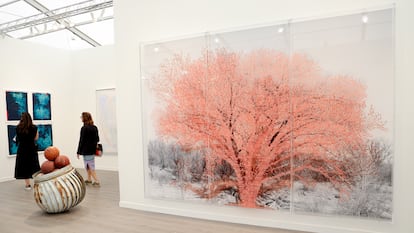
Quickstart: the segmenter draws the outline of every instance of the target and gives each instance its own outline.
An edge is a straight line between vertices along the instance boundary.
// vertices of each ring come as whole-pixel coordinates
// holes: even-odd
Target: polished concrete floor
[[[85,198],[79,205],[64,213],[54,214],[48,214],[42,211],[37,205],[33,196],[33,190],[28,191],[23,189],[23,180],[16,180],[0,183],[0,233],[20,233],[24,232],[37,233],[84,233],[88,232],[95,233],[180,233],[300,233],[296,231],[292,231],[258,227],[188,218],[140,211],[119,207],[119,196],[118,173],[111,171],[97,171],[102,183],[101,187],[96,187],[88,184]],[[80,173],[84,175],[83,171],[79,170]]]

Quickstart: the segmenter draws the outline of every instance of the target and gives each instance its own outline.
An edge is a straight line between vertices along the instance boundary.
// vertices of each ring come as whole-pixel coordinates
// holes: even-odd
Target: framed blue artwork
[[[52,134],[52,125],[50,124],[41,124],[37,125],[38,129],[38,134],[39,136],[37,142],[38,147],[38,151],[43,151],[48,147],[53,145]]]
[[[34,93],[32,94],[33,102],[33,120],[51,120],[51,95],[48,93]]]
[[[14,125],[9,125],[7,126],[8,134],[8,141],[9,155],[13,155],[17,154],[17,144],[15,140],[16,134],[16,126]]]
[[[20,120],[21,114],[24,112],[28,112],[27,94],[26,92],[22,92],[6,91],[6,95],[7,115],[7,120]]]

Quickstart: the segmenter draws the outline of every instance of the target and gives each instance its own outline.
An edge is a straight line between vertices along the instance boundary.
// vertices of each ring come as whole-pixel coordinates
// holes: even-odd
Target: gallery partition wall
[[[394,145],[394,8],[387,8],[373,11],[309,20],[289,20],[272,24],[221,32],[211,32],[196,36],[141,44],[141,74],[145,179],[145,194],[147,198],[221,205],[269,209],[269,214],[275,211],[309,214],[336,215],[369,218],[391,221],[393,216],[392,205],[393,188],[392,175]]]

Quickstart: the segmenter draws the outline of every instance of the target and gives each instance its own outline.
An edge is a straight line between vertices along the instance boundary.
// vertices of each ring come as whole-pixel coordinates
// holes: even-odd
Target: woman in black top
[[[83,156],[84,164],[88,177],[85,181],[86,184],[92,183],[91,184],[99,186],[100,184],[95,171],[95,155],[97,144],[99,141],[99,136],[97,127],[94,124],[91,114],[88,112],[82,112],[81,118],[83,123],[80,133],[80,137],[77,152],[77,159],[81,155]]]
[[[40,170],[36,141],[38,138],[38,132],[37,127],[33,124],[32,119],[29,113],[25,112],[21,115],[20,121],[16,128],[16,142],[18,147],[17,152],[15,168],[15,179],[25,179],[25,190],[31,190],[30,179],[34,173]]]

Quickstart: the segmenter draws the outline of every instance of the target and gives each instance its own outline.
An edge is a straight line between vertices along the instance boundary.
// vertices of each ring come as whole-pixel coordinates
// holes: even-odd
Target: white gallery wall
[[[79,51],[69,51],[52,48],[29,42],[6,38],[0,40],[0,80],[1,96],[0,107],[2,111],[0,115],[0,149],[0,182],[14,179],[15,157],[8,156],[8,142],[7,135],[5,90],[32,92],[47,92],[51,94],[53,140],[53,144],[61,150],[61,154],[68,155],[74,167],[83,168],[82,159],[76,160],[76,152],[79,135],[82,124],[80,117],[81,111],[88,111],[95,115],[96,107],[96,89],[111,87],[115,87],[113,56],[113,46],[107,46]],[[112,155],[101,157],[97,163],[97,169],[110,170],[117,170],[117,155]],[[41,163],[45,160],[41,151],[39,157]]]
[[[411,155],[414,148],[411,133],[414,129],[414,112],[411,99],[413,99],[411,88],[414,83],[412,79],[414,72],[410,69],[414,53],[414,49],[411,44],[414,39],[414,32],[411,23],[414,19],[411,12],[414,8],[414,2],[410,0],[316,0],[312,1],[300,0],[262,0],[248,1],[226,0],[195,1],[187,0],[165,1],[157,0],[153,1],[115,1],[115,60],[117,68],[117,104],[120,188],[120,205],[125,207],[185,216],[240,223],[326,233],[387,232],[414,233],[414,225],[410,217],[414,207],[411,201],[414,191],[412,184],[411,168],[414,164],[414,159]],[[141,102],[140,89],[139,49],[141,43],[174,39],[203,33],[210,31],[230,30],[236,28],[267,24],[287,19],[318,18],[359,12],[390,6],[395,3],[396,12],[396,59],[395,135],[396,141],[394,171],[394,209],[392,222],[345,217],[317,216],[283,213],[269,213],[268,210],[248,209],[226,206],[210,206],[187,203],[145,199],[144,194],[144,166],[142,136]]]
[[[96,98],[96,90],[115,88],[115,77],[116,77],[113,52],[114,52],[114,46],[103,46],[97,48],[75,51],[71,52],[72,58],[72,66],[74,91],[72,96],[74,103],[72,111],[68,112],[75,121],[74,129],[75,129],[75,138],[78,141],[82,124],[80,117],[82,112],[90,112],[99,130],[103,128],[97,123]],[[105,154],[104,156],[96,159],[96,168],[104,170],[118,170],[118,159],[116,154]],[[72,159],[74,166],[83,168],[83,160]],[[75,157],[76,153],[77,141],[74,144],[73,152]],[[101,131],[100,136],[103,136]]]
[[[0,116],[1,143],[0,170],[0,180],[7,180],[14,177],[14,173],[15,157],[8,157],[8,145],[6,119],[6,104],[4,91],[9,90],[13,91],[36,92],[46,92],[51,94],[52,98],[51,103],[52,107],[53,143],[61,149],[62,153],[71,153],[70,143],[67,143],[67,139],[73,137],[73,121],[67,114],[67,110],[73,108],[73,101],[69,97],[73,93],[71,61],[70,53],[66,51],[51,48],[13,39],[4,38],[0,42],[0,80],[1,94],[0,109],[2,109]],[[41,152],[39,157],[41,163],[45,160]]]

